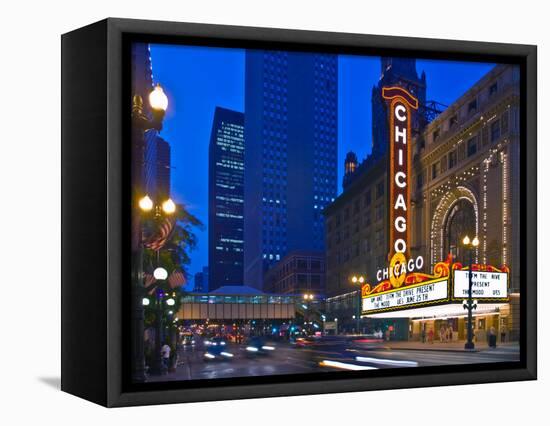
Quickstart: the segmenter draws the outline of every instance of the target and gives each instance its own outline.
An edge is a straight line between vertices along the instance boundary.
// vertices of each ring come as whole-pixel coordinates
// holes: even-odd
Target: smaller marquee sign
[[[508,297],[508,274],[504,272],[484,271],[472,271],[472,298],[479,299],[499,299]],[[469,270],[454,270],[454,285],[453,298],[460,299],[468,298],[469,282]]]

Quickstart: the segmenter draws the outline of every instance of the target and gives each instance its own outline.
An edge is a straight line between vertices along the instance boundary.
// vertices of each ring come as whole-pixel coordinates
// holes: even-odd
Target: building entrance
[[[434,319],[412,319],[410,326],[412,333],[411,340],[429,343],[450,343],[454,342],[465,341],[467,337],[467,317],[462,316],[460,317],[454,317]],[[498,313],[474,316],[473,320],[474,330],[474,342],[484,343],[488,341],[489,334],[492,327],[497,336],[498,341],[506,341],[507,327],[506,329],[507,317]]]
[[[465,264],[469,261],[467,250],[462,246],[461,242],[466,235],[476,235],[476,219],[474,207],[469,200],[461,199],[454,204],[449,213],[444,227],[445,231],[445,254],[451,253],[455,261],[459,261]]]

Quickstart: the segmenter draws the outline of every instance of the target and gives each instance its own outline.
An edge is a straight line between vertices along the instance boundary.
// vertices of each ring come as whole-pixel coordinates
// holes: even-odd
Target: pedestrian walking
[[[496,348],[497,344],[496,343],[497,338],[496,333],[496,331],[495,327],[491,327],[489,333],[489,346],[492,348]]]
[[[421,330],[421,337],[422,343],[426,343],[426,333],[425,326],[423,326]]]
[[[440,329],[439,333],[440,337],[440,342],[444,343],[445,341],[445,330],[444,326],[441,326]]]
[[[161,348],[161,356],[163,363],[164,370],[167,371],[169,367],[169,363],[171,350],[170,346],[166,343],[164,343],[164,344]]]
[[[501,343],[504,343],[506,339],[506,328],[504,325],[501,329]]]
[[[453,329],[452,325],[450,325],[447,330],[448,333],[447,334],[448,341],[451,342],[453,341]]]
[[[432,329],[430,329],[428,333],[428,339],[429,343],[432,343],[433,345],[434,335],[434,330]]]

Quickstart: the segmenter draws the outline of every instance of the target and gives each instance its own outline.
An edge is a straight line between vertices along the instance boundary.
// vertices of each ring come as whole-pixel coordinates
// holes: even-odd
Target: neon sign
[[[408,248],[409,236],[408,224],[410,223],[410,205],[411,145],[411,109],[418,109],[418,100],[402,87],[383,87],[382,92],[382,97],[389,101],[389,122],[390,128],[389,161],[389,183],[390,203],[389,216],[390,222],[390,258],[399,253],[403,253],[405,258],[409,252]]]
[[[388,267],[377,272],[378,281],[385,279],[389,280],[395,289],[404,283],[407,273],[412,273],[415,269],[420,270],[423,266],[424,262],[422,257],[412,260],[407,258],[409,254],[409,245],[410,204],[411,198],[410,194],[411,156],[411,109],[418,109],[418,100],[406,90],[400,87],[383,87],[381,96],[389,102],[389,124],[390,128],[389,155],[389,238],[390,245],[389,254],[390,263]]]

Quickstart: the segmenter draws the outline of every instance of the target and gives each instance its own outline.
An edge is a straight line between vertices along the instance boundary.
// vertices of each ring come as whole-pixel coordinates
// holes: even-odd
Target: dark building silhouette
[[[160,202],[170,197],[170,168],[171,162],[170,147],[169,143],[159,136],[158,130],[149,130],[144,133],[144,157],[143,180],[144,190],[151,198]],[[132,46],[132,66],[131,73],[133,95],[140,95],[143,101],[143,113],[151,118],[151,110],[149,102],[149,95],[153,88],[153,83],[152,66],[150,54],[149,45],[145,43],[134,43]]]
[[[204,266],[201,272],[197,272],[194,276],[194,283],[193,292],[198,293],[207,293],[209,290],[209,268]]]
[[[231,285],[243,285],[243,255],[244,245],[243,238],[244,226],[243,222],[244,182],[244,118],[243,113],[217,107],[214,114],[209,150],[209,205],[208,222],[209,244],[209,291],[214,290],[222,286]]]
[[[160,200],[164,200],[170,197],[171,181],[171,172],[170,168],[171,162],[171,149],[169,143],[159,136],[156,139],[157,163],[156,161],[157,196]]]
[[[149,94],[153,88],[152,71],[152,67],[150,53],[149,44],[145,43],[132,43],[131,54],[131,70],[132,92],[132,96],[137,95],[141,96],[143,101],[143,112],[147,115],[151,115],[151,110],[148,100]]]
[[[353,174],[356,170],[358,166],[358,162],[356,154],[352,151],[349,151],[346,156],[344,163],[344,169],[343,186],[346,186],[347,181]]]
[[[298,295],[309,294],[313,294],[316,298],[323,297],[325,293],[325,252],[294,251],[288,254],[269,270],[265,277],[265,291],[269,293]]]
[[[150,130],[145,133],[145,145],[144,178],[145,192],[153,199],[160,203],[170,197],[171,173],[171,149],[169,143],[158,135],[158,131]]]
[[[263,288],[264,272],[289,252],[295,250],[311,250],[316,251],[324,249],[324,220],[320,211],[337,196],[337,129],[338,63],[336,55],[275,51],[246,51],[245,82],[245,242],[245,284],[259,289]]]

